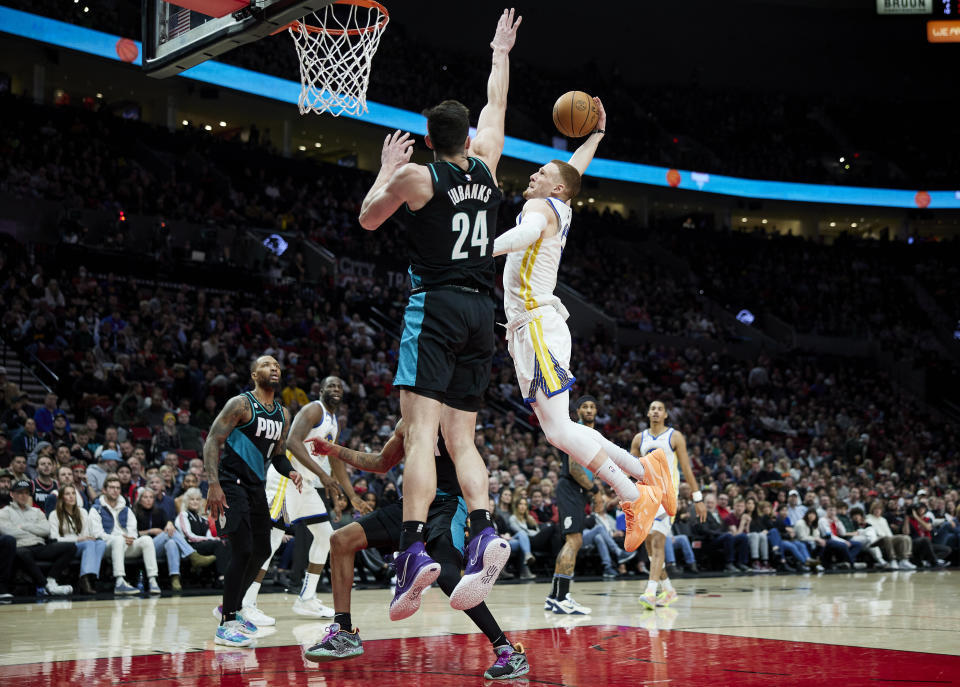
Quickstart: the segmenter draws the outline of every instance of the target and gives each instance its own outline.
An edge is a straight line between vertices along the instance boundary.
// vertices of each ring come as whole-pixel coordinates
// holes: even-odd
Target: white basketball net
[[[353,0],[349,2],[335,2],[305,17],[290,27],[289,32],[294,40],[300,61],[301,89],[298,105],[301,115],[309,112],[356,115],[367,112],[366,95],[373,58],[389,16],[380,5],[362,0]]]

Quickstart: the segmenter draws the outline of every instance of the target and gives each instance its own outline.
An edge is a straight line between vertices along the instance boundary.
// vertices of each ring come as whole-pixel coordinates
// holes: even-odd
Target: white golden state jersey
[[[324,413],[321,422],[313,427],[308,433],[305,439],[322,438],[332,443],[336,442],[338,435],[338,422],[337,417],[326,409],[320,400],[311,402],[322,408]],[[303,476],[305,484],[311,484],[317,488],[322,488],[322,484],[316,475],[302,466],[288,449],[286,454],[294,469]],[[327,474],[331,474],[331,468],[328,455],[317,456],[311,454],[311,456]],[[308,453],[310,449],[308,445]]]
[[[561,309],[560,299],[554,295],[561,257],[564,250],[573,215],[570,206],[558,199],[550,197],[545,200],[557,215],[559,227],[558,233],[548,238],[540,238],[524,251],[511,252],[507,256],[503,274],[504,308],[508,324],[526,312],[544,306],[552,305]],[[517,218],[517,225],[522,221],[522,212]]]
[[[644,430],[641,435],[640,454],[645,455],[658,448],[662,449],[666,455],[673,483],[674,493],[678,493],[680,479],[677,456],[671,445],[674,428],[666,427],[658,436],[654,437],[649,429]]]

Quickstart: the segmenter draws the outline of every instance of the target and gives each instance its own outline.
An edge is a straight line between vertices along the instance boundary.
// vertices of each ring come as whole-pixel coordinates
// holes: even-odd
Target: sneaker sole
[[[642,599],[638,599],[639,604],[646,610],[655,610],[657,604],[655,600],[652,605],[648,600]]]
[[[252,643],[253,639],[247,639],[240,641],[233,641],[215,636],[215,644],[226,646],[235,647],[248,647]]]
[[[497,680],[501,680],[514,679],[522,676],[528,674],[530,669],[529,664],[525,664],[522,668],[506,675],[496,677],[490,675],[488,671],[483,674],[484,679]]]
[[[362,655],[364,652],[362,646],[357,649],[357,651],[345,654],[322,654],[305,652],[304,655],[307,660],[316,663],[322,663],[352,658]]]
[[[134,589],[130,591],[114,590],[114,594],[124,596],[130,596],[139,594],[139,590]]]
[[[497,542],[487,546],[483,556],[483,569],[479,572],[464,576],[457,585],[450,596],[450,606],[456,610],[468,610],[482,603],[488,595],[510,556],[510,548],[506,541],[501,539]]]
[[[389,616],[392,621],[402,620],[414,614],[420,607],[422,591],[428,586],[434,583],[439,576],[441,569],[440,563],[434,562],[421,569],[407,591],[394,599],[390,606]]]
[[[328,608],[326,612],[313,612],[306,609],[298,608],[297,606],[293,606],[293,611],[299,615],[308,617],[329,618],[333,618],[335,614],[334,610]]]
[[[592,613],[590,611],[586,611],[576,610],[569,611],[565,610],[562,604],[556,603],[553,610],[554,614],[570,616],[582,616],[589,615]]]

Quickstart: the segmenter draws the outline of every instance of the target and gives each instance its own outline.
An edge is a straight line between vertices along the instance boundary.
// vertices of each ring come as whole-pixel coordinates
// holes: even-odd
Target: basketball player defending
[[[290,488],[290,481],[271,466],[267,470],[266,493],[274,526],[270,533],[271,553],[263,563],[257,577],[246,592],[242,608],[244,617],[259,626],[273,626],[276,620],[257,609],[257,597],[270,561],[282,542],[286,525],[305,523],[313,538],[308,554],[308,566],[301,590],[293,605],[294,612],[305,616],[333,618],[334,611],[320,602],[316,595],[316,589],[328,556],[330,538],[333,532],[327,507],[320,490],[325,490],[329,499],[334,499],[342,486],[353,506],[363,513],[372,509],[355,494],[345,468],[341,462],[320,455],[315,459],[306,452],[305,441],[320,437],[332,442],[336,441],[338,433],[337,411],[342,400],[343,384],[339,378],[331,376],[324,379],[321,385],[321,399],[304,406],[294,417],[287,440],[287,457],[295,470],[304,475],[308,471],[314,473],[313,479],[306,479],[302,493]]]
[[[451,595],[451,606],[462,611],[483,602],[510,554],[508,542],[496,536],[488,510],[487,469],[474,443],[476,416],[490,379],[494,342],[494,306],[492,298],[496,269],[492,254],[492,238],[502,195],[495,174],[504,143],[504,121],[509,81],[509,56],[521,20],[510,9],[502,13],[492,43],[492,67],[487,86],[488,101],[480,113],[474,140],[469,137],[469,110],[459,102],[447,100],[427,111],[427,146],[434,151],[436,161],[428,165],[410,164],[413,141],[398,131],[385,139],[379,175],[363,202],[359,220],[364,229],[375,230],[401,207],[405,206],[412,292],[405,313],[395,385],[400,389],[401,413],[406,423],[403,518],[397,567],[407,572],[390,605],[390,618],[397,621],[416,612],[421,591],[441,574],[441,568],[424,549],[425,524],[437,483],[434,452],[441,427],[469,510],[470,534],[467,571]]]
[[[692,497],[699,522],[705,522],[707,511],[687,453],[685,438],[681,432],[666,426],[667,414],[664,402],[656,400],[650,404],[647,415],[650,421],[650,428],[636,434],[632,441],[631,452],[636,456],[643,456],[660,449],[665,453],[670,469],[670,483],[668,487],[675,495],[679,488],[678,458],[686,481],[693,491]],[[676,600],[677,594],[668,577],[665,568],[665,551],[666,539],[671,533],[672,518],[661,505],[657,513],[650,533],[645,543],[650,560],[650,574],[647,586],[639,601],[646,608],[653,609],[657,606],[666,606]],[[657,596],[658,581],[662,592]]]
[[[221,619],[215,635],[215,643],[242,648],[250,643],[258,628],[241,614],[242,596],[255,577],[261,561],[269,554],[271,522],[265,493],[266,465],[269,461],[300,490],[302,479],[285,456],[285,444],[290,424],[289,411],[275,399],[275,387],[279,383],[281,370],[279,363],[272,356],[261,356],[251,364],[251,375],[255,388],[229,400],[212,424],[203,448],[205,469],[209,480],[207,500],[211,515],[219,524],[219,531],[227,536],[231,544],[231,561],[225,574]]]
[[[518,382],[525,399],[533,408],[549,443],[565,453],[616,491],[626,518],[625,550],[635,551],[644,540],[665,492],[669,473],[664,454],[655,453],[639,460],[595,430],[570,419],[569,390],[576,380],[569,370],[571,338],[566,322],[568,312],[554,292],[561,258],[571,223],[571,201],[580,190],[581,177],[592,160],[604,133],[606,114],[598,97],[593,99],[599,110],[598,127],[574,153],[568,163],[553,159],[534,173],[524,194],[526,200],[516,226],[497,237],[494,243],[494,255],[507,254],[503,280],[508,349],[514,361]],[[676,495],[664,504],[669,512],[676,512]],[[639,479],[644,483],[636,487],[629,476]]]
[[[306,657],[311,660],[322,661],[354,657],[363,653],[359,632],[353,626],[350,611],[355,552],[371,547],[391,551],[395,550],[399,541],[402,521],[402,502],[387,505],[336,531],[331,540],[331,576],[336,613],[335,620],[319,643],[307,650]],[[459,581],[463,568],[464,534],[467,512],[458,482],[456,470],[441,435],[435,450],[435,464],[438,478],[435,498],[430,505],[425,533],[427,553],[442,566],[437,585],[449,596]],[[490,641],[497,658],[495,663],[483,674],[486,679],[512,679],[528,673],[529,667],[523,647],[509,642],[485,603],[481,603],[465,612]],[[378,454],[360,453],[320,439],[313,442],[320,453],[327,453],[361,470],[381,473],[389,470],[404,458],[405,425],[401,418],[391,437]]]

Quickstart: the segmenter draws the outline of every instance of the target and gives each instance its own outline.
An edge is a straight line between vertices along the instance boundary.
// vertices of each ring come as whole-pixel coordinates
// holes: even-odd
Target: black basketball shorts
[[[563,477],[558,479],[555,493],[561,530],[564,535],[582,533],[585,526],[586,516],[585,509],[588,503],[588,499],[583,489],[570,479]]]
[[[488,294],[438,288],[411,295],[405,312],[397,372],[393,385],[439,401],[455,409],[471,412],[477,411],[483,406],[483,398],[490,381],[492,359],[495,348],[494,331],[494,303]]]
[[[467,517],[466,505],[461,497],[439,497],[432,502],[429,508],[425,539],[426,552],[440,562],[444,562],[434,556],[434,552],[454,550],[461,554],[461,560],[448,562],[455,562],[462,567]],[[368,548],[375,548],[387,553],[397,552],[401,535],[402,517],[402,503],[398,502],[387,505],[361,517],[358,521],[365,533]]]
[[[262,535],[269,532],[273,525],[270,515],[264,484],[252,485],[240,482],[234,478],[230,479],[225,478],[221,483],[221,487],[225,495],[227,505],[218,527],[218,535],[229,535],[235,532],[245,523],[254,535]]]

